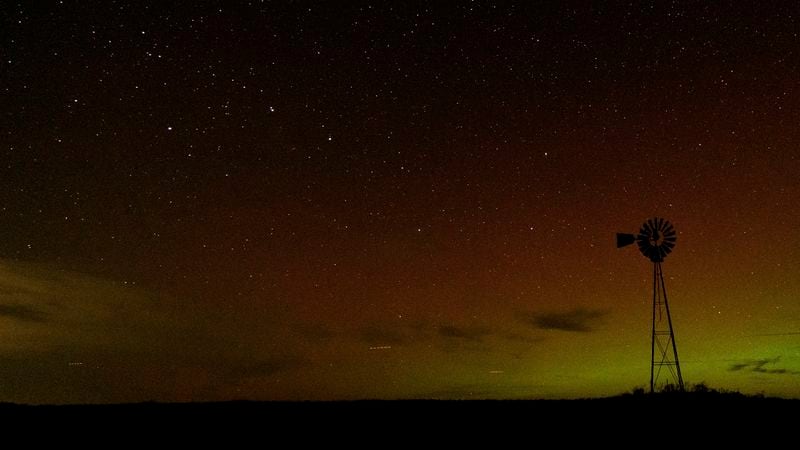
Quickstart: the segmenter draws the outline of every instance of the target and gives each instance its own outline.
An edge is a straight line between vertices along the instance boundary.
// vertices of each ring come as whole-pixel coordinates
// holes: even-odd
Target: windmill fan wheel
[[[666,220],[662,218],[648,219],[642,226],[636,238],[636,241],[642,254],[653,262],[663,262],[664,258],[671,252],[675,245],[677,237],[674,227]]]

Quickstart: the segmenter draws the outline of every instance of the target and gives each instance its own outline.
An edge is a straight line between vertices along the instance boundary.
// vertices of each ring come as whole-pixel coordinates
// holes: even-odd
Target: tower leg
[[[653,321],[651,341],[651,373],[650,388],[651,392],[669,385],[683,391],[684,385],[681,372],[673,327],[671,319],[663,273],[660,262],[654,262],[653,298]]]
[[[658,273],[657,271],[658,263],[654,263],[653,270],[653,297],[652,320],[651,347],[651,359],[650,382],[650,392],[654,393],[654,377],[655,359],[656,337],[657,324],[656,319],[656,312],[658,305],[657,292],[658,294]]]

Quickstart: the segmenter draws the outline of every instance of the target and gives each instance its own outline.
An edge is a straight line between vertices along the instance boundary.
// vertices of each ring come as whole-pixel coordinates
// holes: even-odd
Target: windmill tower
[[[667,297],[662,268],[662,262],[675,246],[676,234],[674,227],[666,220],[662,218],[654,218],[646,221],[640,229],[638,235],[630,234],[616,233],[617,249],[637,242],[641,253],[653,262],[653,298],[651,352],[650,392],[667,385],[677,386],[683,392],[684,387]]]

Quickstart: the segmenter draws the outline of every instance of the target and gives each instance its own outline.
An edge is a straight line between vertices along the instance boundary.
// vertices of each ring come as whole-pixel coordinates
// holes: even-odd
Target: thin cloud
[[[504,330],[497,330],[488,326],[475,324],[471,325],[438,325],[423,323],[417,323],[409,325],[386,324],[379,326],[366,326],[355,330],[355,339],[371,346],[396,346],[409,344],[413,342],[428,342],[439,339],[444,341],[448,349],[461,348],[461,344],[468,344],[470,349],[474,349],[473,344],[482,344],[492,337],[518,343],[533,343],[540,342],[543,338],[530,336]],[[459,344],[455,348],[453,344]]]
[[[259,392],[283,392],[267,380],[310,365],[303,352],[305,342],[298,340],[298,335],[282,328],[241,320],[222,319],[208,311],[178,306],[178,300],[140,288],[85,274],[0,259],[0,288],[3,302],[0,309],[0,373],[0,400],[22,403],[61,403],[134,402],[152,399],[176,401],[228,399],[236,396],[241,385],[256,397]]]
[[[573,332],[590,332],[594,330],[594,325],[604,317],[609,314],[609,310],[578,308],[564,312],[536,313],[523,313],[520,315],[522,320],[530,325],[540,329],[551,330],[557,330]]]
[[[542,337],[534,337],[512,332],[505,332],[500,334],[500,337],[512,342],[516,342],[525,343],[529,344],[538,343],[545,339]]]
[[[732,364],[728,370],[732,372],[743,371],[747,371],[755,373],[770,374],[781,374],[800,375],[800,371],[786,369],[784,368],[776,368],[766,367],[777,363],[781,360],[779,356],[774,358],[767,358],[740,362]]]
[[[371,346],[394,345],[400,345],[406,342],[406,336],[398,330],[386,327],[368,326],[358,330],[357,334],[359,340]]]
[[[438,334],[443,337],[466,340],[476,342],[481,342],[486,337],[492,333],[491,330],[485,327],[477,326],[464,327],[452,326],[440,326],[438,329]]]
[[[0,316],[27,322],[46,322],[47,314],[40,310],[24,305],[16,304],[6,305],[0,304]]]

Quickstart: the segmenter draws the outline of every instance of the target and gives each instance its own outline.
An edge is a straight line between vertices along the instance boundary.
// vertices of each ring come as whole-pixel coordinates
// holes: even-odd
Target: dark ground
[[[794,446],[800,409],[800,400],[724,397],[643,398],[623,397],[589,400],[447,401],[271,402],[242,402],[175,404],[146,403],[123,405],[45,406],[0,405],[0,422],[6,441],[15,444],[4,448],[57,448],[203,448],[305,448],[342,449],[361,448],[380,449],[475,448],[490,449],[521,448],[544,449],[645,447],[650,448],[762,448]]]
[[[641,430],[640,426],[656,429],[675,428],[679,432],[716,432],[723,426],[726,433],[754,431],[762,424],[772,431],[794,429],[800,417],[800,400],[746,396],[735,393],[675,393],[666,395],[625,395],[607,398],[574,400],[448,400],[424,400],[325,402],[275,402],[165,403],[147,403],[112,405],[28,405],[0,404],[0,421],[25,425],[48,423],[60,426],[83,427],[90,425],[99,430],[125,429],[164,430],[169,432],[212,433],[221,431],[246,434],[258,430],[279,436],[313,440],[325,435],[344,437],[372,433],[440,433],[447,430],[463,434],[506,429],[513,433],[531,432],[552,435],[568,424],[572,431],[566,437],[577,439],[587,438],[582,433],[618,429]]]

